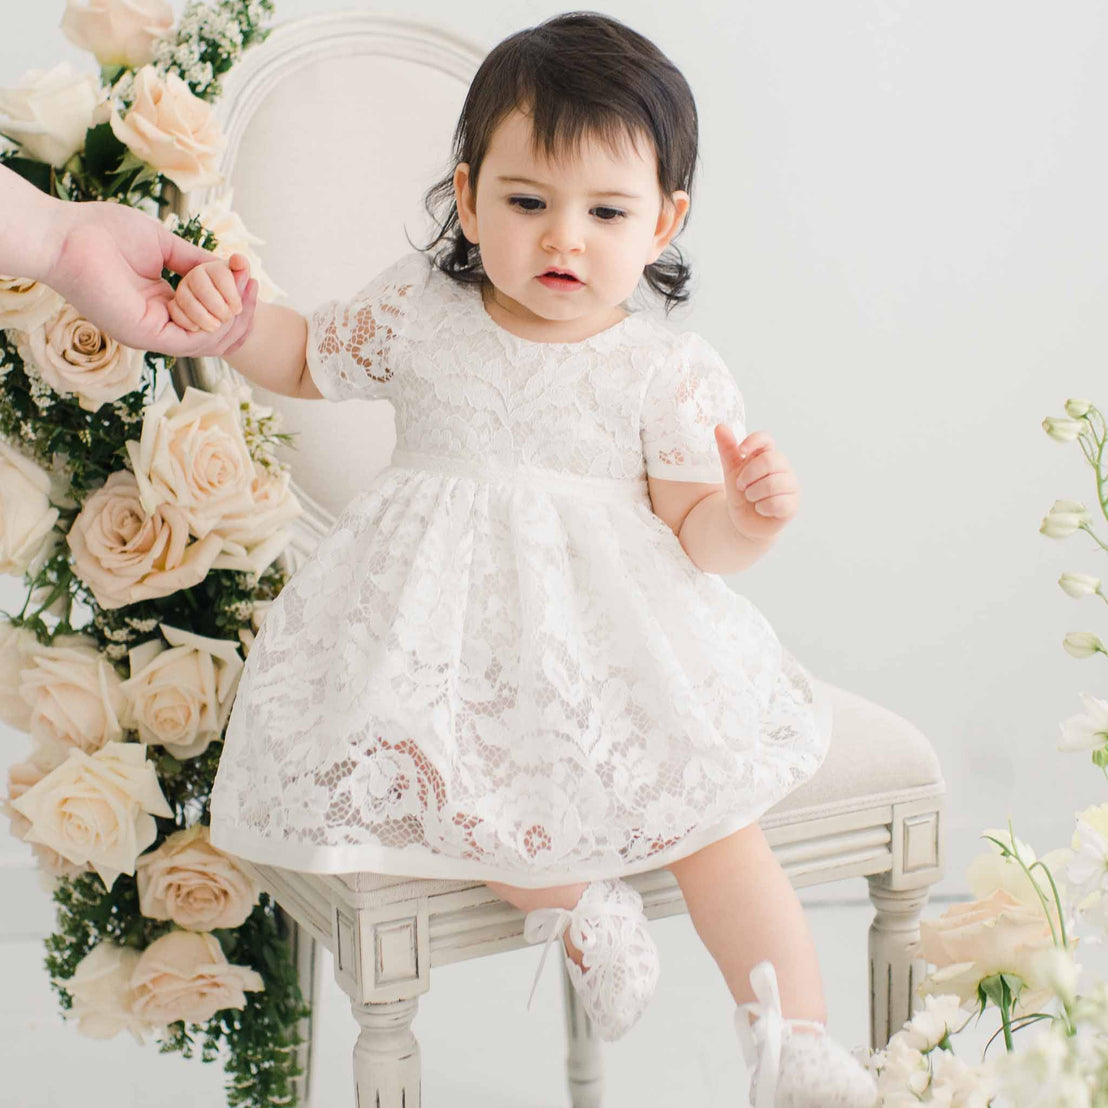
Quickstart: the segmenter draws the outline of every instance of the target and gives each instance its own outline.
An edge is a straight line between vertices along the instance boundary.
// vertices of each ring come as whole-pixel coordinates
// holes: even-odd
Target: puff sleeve
[[[647,385],[641,416],[641,439],[647,476],[668,480],[723,483],[724,475],[713,429],[718,422],[727,424],[739,442],[746,436],[744,402],[734,378],[719,354],[701,335],[690,331],[681,334],[675,346],[660,363]]]
[[[412,317],[430,270],[430,260],[418,250],[404,255],[375,276],[349,299],[334,299],[317,306],[309,315],[306,358],[309,373],[323,397],[332,401],[388,398],[392,392],[400,345],[406,325]]]

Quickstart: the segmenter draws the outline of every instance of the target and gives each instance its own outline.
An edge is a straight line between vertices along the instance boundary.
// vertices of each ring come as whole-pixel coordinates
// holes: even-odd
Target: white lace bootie
[[[639,893],[619,878],[590,882],[573,909],[543,908],[533,910],[525,916],[524,935],[528,942],[546,942],[527,1004],[528,1011],[551,943],[562,936],[568,927],[570,940],[582,952],[583,970],[562,946],[567,971],[584,1008],[602,1040],[613,1041],[625,1034],[644,1012],[655,990],[659,974],[658,950],[649,932]]]
[[[734,1016],[736,1029],[748,1069],[751,1073],[750,1104],[753,1108],[873,1108],[877,1101],[877,1089],[873,1078],[860,1061],[829,1036],[823,1024],[816,1021],[783,1019],[775,970],[770,961],[762,961],[751,970],[750,980],[758,1001],[737,1006]],[[795,1025],[822,1028],[822,1033],[791,1033]],[[757,1017],[752,1025],[747,1017],[748,1010]]]

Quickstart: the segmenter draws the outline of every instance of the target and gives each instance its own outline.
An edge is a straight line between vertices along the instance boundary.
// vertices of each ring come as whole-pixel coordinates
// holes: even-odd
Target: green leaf
[[[1003,974],[995,974],[984,978],[979,983],[978,989],[979,995],[991,1000],[999,1009],[1004,1003],[1008,987]]]
[[[49,163],[23,157],[14,157],[5,160],[5,165],[44,193],[50,194],[51,167]]]
[[[122,158],[128,153],[128,149],[116,136],[108,121],[86,130],[84,161],[87,171],[98,177],[106,177],[117,169]]]

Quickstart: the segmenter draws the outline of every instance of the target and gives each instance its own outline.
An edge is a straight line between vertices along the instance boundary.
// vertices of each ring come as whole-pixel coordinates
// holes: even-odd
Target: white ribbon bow
[[[524,922],[524,937],[530,944],[545,940],[545,945],[526,1006],[529,1010],[551,944],[568,929],[571,941],[582,952],[595,946],[597,941],[594,931],[584,929],[583,921],[576,908],[572,910],[561,908],[542,908],[529,911]],[[614,900],[607,900],[596,910],[608,915],[620,915],[636,920],[640,918],[640,912],[630,905]]]
[[[781,1049],[786,1029],[794,1025],[811,1025],[822,1029],[824,1025],[815,1021],[783,1018],[776,975],[772,962],[764,959],[751,970],[750,981],[758,1001],[738,1005],[734,1014],[736,1029],[747,1066],[753,1068],[758,1052],[753,1027],[746,1015],[748,1011],[763,1022],[758,1032],[765,1037],[752,1108],[773,1108],[779,1079]]]

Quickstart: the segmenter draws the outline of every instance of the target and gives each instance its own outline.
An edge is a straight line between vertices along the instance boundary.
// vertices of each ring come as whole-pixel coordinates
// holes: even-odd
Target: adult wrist
[[[36,280],[48,283],[47,276],[53,267],[72,221],[67,209],[72,206],[43,192],[7,167],[0,166],[0,208],[5,214],[3,230],[0,236],[0,272],[7,276]]]

